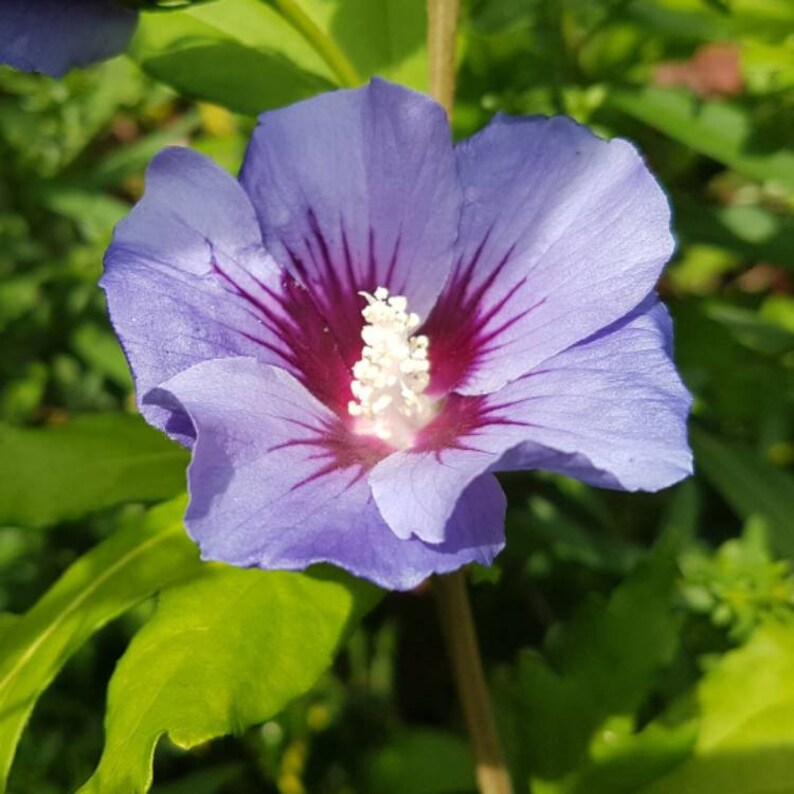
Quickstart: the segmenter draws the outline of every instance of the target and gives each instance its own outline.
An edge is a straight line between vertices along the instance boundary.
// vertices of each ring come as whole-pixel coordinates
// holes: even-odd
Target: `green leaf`
[[[794,626],[770,624],[758,630],[746,646],[725,656],[716,667],[706,675],[698,688],[697,707],[701,717],[699,735],[693,756],[671,773],[642,791],[642,794],[704,794],[709,791],[724,794],[792,794],[794,782]]]
[[[610,93],[607,100],[609,104],[659,130],[676,141],[712,158],[737,171],[757,180],[780,186],[790,192],[794,192],[794,148],[777,143],[773,146],[760,139],[758,125],[747,108],[726,102],[703,102],[686,91],[650,87],[640,90],[615,90]]]
[[[794,49],[789,41],[776,45],[754,42],[746,42],[742,48],[741,57],[742,72],[750,90],[755,93],[773,93],[779,91],[790,91],[794,86]]]
[[[326,11],[325,28],[349,58],[361,77],[365,79],[376,74],[420,91],[427,91],[426,0],[335,0],[331,2],[320,0],[302,0],[307,9],[318,9],[315,18],[320,19],[322,7],[334,10],[330,14]]]
[[[778,356],[794,351],[794,333],[768,320],[755,311],[737,306],[726,301],[710,301],[705,306],[705,314],[729,329],[736,340],[748,348],[769,355]]]
[[[671,660],[675,652],[679,625],[669,606],[676,575],[672,543],[661,542],[653,557],[639,566],[611,595],[607,604],[595,598],[583,607],[570,623],[551,632],[546,642],[549,653],[563,676],[572,677],[594,697],[605,714],[623,714],[635,709],[647,693],[656,672]]]
[[[84,323],[75,330],[72,339],[72,346],[76,353],[96,371],[107,377],[114,383],[130,392],[134,387],[129,367],[118,340],[112,332],[92,323]]]
[[[747,518],[757,515],[764,519],[774,547],[779,554],[794,558],[794,478],[784,471],[768,463],[752,450],[738,444],[723,441],[697,427],[692,427],[690,433],[698,468],[710,481],[732,508],[742,517]]]
[[[133,640],[118,665],[110,685],[105,748],[97,770],[82,792],[145,792],[152,783],[152,757],[159,737],[166,733],[179,747],[188,748],[225,734],[239,732],[278,713],[288,702],[308,690],[331,664],[337,647],[351,626],[374,604],[378,591],[374,587],[336,571],[305,574],[237,569],[225,566],[206,566],[200,577],[162,592],[157,612]]]
[[[19,737],[38,698],[74,652],[94,633],[111,620],[168,584],[196,572],[199,567],[196,550],[185,534],[181,524],[186,500],[180,499],[151,511],[143,522],[136,522],[113,535],[72,565],[46,594],[29,612],[15,620],[3,620],[2,655],[0,662],[0,791],[4,790],[5,783]]]
[[[712,41],[743,41],[758,39],[772,41],[784,41],[794,22],[794,7],[789,0],[720,0],[731,9],[729,14],[710,11],[703,0],[653,0],[653,2],[631,3],[627,10],[627,15],[643,22],[646,28],[655,35],[674,41],[681,40],[693,42]]]
[[[33,172],[51,177],[71,164],[106,127],[122,106],[134,105],[140,98],[142,82],[134,66],[124,59],[112,59],[91,70],[76,70],[57,82],[31,82],[37,95],[24,98],[0,94],[0,136],[18,152],[21,161]]]
[[[503,698],[509,705],[509,724],[503,716],[503,734],[511,736],[513,766],[518,762],[525,771],[538,777],[551,779],[560,777],[573,770],[586,760],[586,750],[592,735],[604,716],[592,693],[574,677],[562,675],[551,667],[542,655],[527,650],[520,656],[515,680]]]
[[[624,542],[619,542],[596,530],[578,518],[568,514],[557,505],[540,495],[533,495],[528,501],[528,511],[520,516],[529,519],[526,529],[533,539],[547,547],[556,559],[568,563],[578,564],[594,570],[624,574],[634,566],[642,554],[640,548]],[[575,498],[575,494],[569,493],[570,502]]]
[[[318,55],[282,17],[260,0],[228,0],[167,15],[143,15],[130,53],[150,75],[169,84],[185,95],[214,102],[238,112],[255,115],[264,110],[298,101],[335,86],[332,74]]]
[[[154,156],[166,146],[182,144],[199,129],[201,122],[199,113],[191,108],[169,123],[166,129],[158,129],[134,141],[112,151],[100,159],[92,160],[89,166],[70,172],[68,176],[71,181],[78,183],[84,188],[98,190],[117,187],[126,179],[140,176]]]
[[[234,761],[213,765],[179,777],[177,780],[155,786],[152,794],[218,794],[225,791],[233,792],[238,789],[248,770],[247,764],[243,761]]]
[[[11,278],[6,275],[0,283],[0,331],[4,331],[8,325],[34,310],[41,303],[40,276],[26,274]]]
[[[290,22],[286,6],[292,7],[330,49],[343,53],[363,81],[375,73],[421,90],[427,86],[426,27],[424,0],[290,0],[289,4],[266,0],[227,0],[196,6],[176,14],[143,16],[131,50],[132,57],[151,75],[191,97],[212,101],[238,112],[255,115],[267,109],[282,106],[338,86],[340,80],[313,44]]]
[[[735,206],[716,208],[705,205],[701,200],[680,195],[675,198],[675,227],[688,243],[705,243],[737,252],[753,261],[766,261],[788,267],[794,267],[790,253],[794,248],[794,218],[786,215],[776,214],[758,206]]]
[[[90,512],[129,501],[156,501],[171,497],[183,490],[188,453],[150,427],[139,417],[121,414],[99,414],[79,417],[64,425],[39,429],[16,428],[0,424],[0,522],[39,527],[82,516]]]
[[[0,613],[0,640],[4,639],[5,635],[9,632],[19,619],[17,615],[6,613]]]
[[[630,714],[646,699],[660,669],[671,661],[677,646],[679,620],[670,608],[676,573],[672,542],[660,543],[652,558],[640,565],[611,595],[608,601],[593,598],[569,623],[553,627],[544,644],[544,656],[530,651],[521,657],[517,677],[508,691],[510,719],[517,738],[514,749],[536,778],[558,779],[587,762],[587,750],[596,731],[610,715]]]
[[[473,764],[468,743],[460,737],[435,730],[425,729],[415,729],[398,736],[389,746],[379,751],[368,763],[366,774],[367,783],[366,790],[380,794],[456,794],[477,791]]]
[[[696,741],[698,725],[696,719],[688,719],[670,726],[660,720],[651,723],[638,733],[633,733],[624,726],[608,725],[601,731],[591,749],[592,760],[581,772],[570,780],[564,790],[568,794],[636,794],[639,787],[655,780],[687,759],[691,754]]]
[[[63,184],[51,183],[39,191],[38,199],[42,205],[54,213],[70,219],[76,224],[85,238],[92,241],[109,242],[112,227],[129,212],[129,204],[111,196]]]

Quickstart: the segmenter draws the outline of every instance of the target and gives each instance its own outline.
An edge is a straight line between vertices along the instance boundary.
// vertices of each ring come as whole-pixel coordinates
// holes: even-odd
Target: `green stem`
[[[345,54],[337,45],[306,13],[295,0],[264,0],[270,5],[274,7],[306,41],[310,44],[323,59],[343,87],[356,87],[363,81]]]
[[[428,73],[429,93],[437,99],[451,118],[454,101],[455,79],[455,59],[457,28],[460,0],[427,0],[428,32]]]
[[[442,627],[472,745],[479,791],[483,794],[513,794],[512,785],[499,741],[482,666],[464,573],[460,571],[434,579],[434,588]],[[430,92],[451,117],[454,103],[455,79],[455,51],[460,0],[427,0],[428,30],[428,81]]]
[[[434,586],[440,617],[473,750],[478,787],[481,794],[513,794],[513,788],[499,741],[483,671],[466,585],[465,575],[460,571],[434,579]]]

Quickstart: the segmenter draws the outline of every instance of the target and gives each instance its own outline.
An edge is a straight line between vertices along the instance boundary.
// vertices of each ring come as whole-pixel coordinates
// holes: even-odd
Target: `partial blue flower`
[[[111,0],[0,0],[0,64],[7,64],[24,71],[38,71],[58,78],[74,67],[94,63],[117,55],[125,50],[133,34],[137,20],[137,12],[119,6]]]
[[[671,360],[672,331],[669,316],[655,295],[655,284],[673,249],[667,200],[635,149],[623,140],[606,142],[567,118],[496,118],[483,132],[453,148],[445,113],[432,99],[377,79],[363,89],[339,91],[263,115],[251,141],[239,182],[193,150],[171,148],[158,155],[148,171],[146,195],[116,230],[102,279],[113,321],[135,374],[140,409],[148,421],[192,449],[186,526],[207,559],[265,568],[298,569],[326,560],[388,588],[408,589],[433,573],[447,572],[473,561],[488,565],[504,545],[505,498],[493,472],[543,468],[607,488],[657,491],[692,472],[685,425],[691,401]]]

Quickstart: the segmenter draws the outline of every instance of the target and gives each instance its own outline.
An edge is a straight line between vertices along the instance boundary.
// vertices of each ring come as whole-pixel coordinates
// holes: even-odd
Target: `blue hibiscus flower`
[[[448,572],[472,561],[489,564],[504,544],[505,497],[493,472],[543,468],[608,488],[655,490],[668,486],[692,472],[686,429],[690,400],[671,359],[671,322],[654,286],[674,247],[667,199],[634,147],[621,139],[607,142],[568,118],[497,118],[476,136],[453,147],[444,109],[425,96],[377,79],[365,88],[333,92],[262,116],[249,147],[239,182],[197,152],[176,148],[160,153],[149,169],[145,196],[115,231],[102,282],[115,326],[135,374],[140,409],[148,421],[192,448],[186,525],[207,559],[263,568],[300,569],[319,561],[331,562],[389,588],[409,588],[433,573]]]

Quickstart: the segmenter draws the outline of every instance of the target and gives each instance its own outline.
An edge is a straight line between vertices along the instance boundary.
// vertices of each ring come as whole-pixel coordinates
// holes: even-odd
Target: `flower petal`
[[[455,270],[423,332],[430,336],[435,392],[453,389],[469,394],[489,393],[527,372],[540,363],[608,326],[635,308],[650,292],[673,249],[668,201],[635,149],[623,140],[604,141],[570,119],[537,117],[517,118],[497,117],[486,129],[455,149],[465,197]]]
[[[541,468],[569,475],[594,485],[631,491],[657,491],[692,474],[692,456],[687,439],[687,419],[692,401],[671,360],[672,328],[668,312],[661,303],[649,301],[631,316],[544,363],[540,369],[500,390],[499,400],[512,405],[511,413],[532,424],[527,445],[514,449],[500,463],[499,469]],[[557,451],[556,459],[550,458],[548,450]]]
[[[137,14],[105,0],[3,0],[0,4],[0,63],[5,63],[23,71],[39,71],[59,78],[73,66],[84,65],[109,58],[125,50],[133,34],[137,20]]]
[[[242,566],[298,570],[317,562],[331,562],[387,588],[409,589],[433,573],[448,572],[474,560],[488,565],[503,545],[504,495],[491,474],[474,481],[459,500],[449,522],[446,543],[432,547],[417,540],[400,541],[381,518],[359,465],[328,465],[328,457],[321,452],[322,438],[336,418],[285,371],[245,357],[203,362],[181,373],[150,395],[149,399],[178,400],[196,427],[197,439],[189,472],[191,499],[186,518],[188,530],[201,547],[203,557]]]
[[[314,294],[351,365],[360,356],[361,300],[357,293],[384,286],[394,294],[406,295],[411,310],[426,318],[449,273],[462,200],[446,115],[440,106],[428,97],[378,79],[361,89],[332,92],[262,116],[250,144],[240,178],[252,198],[262,225],[269,252]]]
[[[199,361],[231,355],[259,355],[264,348],[252,340],[260,337],[262,323],[244,302],[235,298],[213,268],[219,259],[227,269],[241,270],[241,263],[266,281],[276,282],[280,273],[266,257],[254,212],[243,189],[210,160],[191,150],[172,148],[160,153],[148,168],[144,198],[117,227],[105,258],[105,273],[100,283],[107,294],[109,313],[134,373],[139,404],[146,419],[186,444],[191,440],[192,428],[178,409],[142,404],[147,391]]]
[[[393,533],[405,543],[414,538],[430,544],[442,544],[451,540],[448,532],[451,519],[464,493],[497,462],[506,449],[519,444],[526,438],[526,432],[511,426],[505,433],[475,431],[461,442],[466,446],[450,447],[442,450],[408,451],[396,452],[378,463],[369,474],[369,482],[378,509]]]
[[[566,474],[599,486],[630,490],[659,490],[691,474],[691,453],[687,443],[686,422],[691,400],[670,359],[671,326],[666,310],[654,299],[608,329],[546,361],[541,367],[487,397],[453,397],[439,418],[438,435],[446,440],[443,448],[432,449],[432,432],[420,450],[396,453],[375,465],[369,476],[374,496],[383,517],[398,537],[418,537],[430,543],[443,541],[451,505],[470,483],[485,472],[518,469],[544,469]],[[447,410],[451,415],[452,429],[443,427]],[[451,440],[456,422],[464,430]],[[469,410],[452,410],[456,400]]]
[[[281,273],[263,249],[259,227],[250,203],[240,184],[205,157],[188,149],[169,148],[157,156],[147,171],[147,190],[142,200],[117,227],[105,260],[106,269],[101,284],[107,294],[111,317],[135,375],[139,403],[146,419],[185,443],[191,440],[192,428],[178,410],[142,403],[148,391],[168,378],[202,360],[238,355],[253,355],[264,360],[283,363],[287,346],[263,315],[267,293],[281,294]]]

